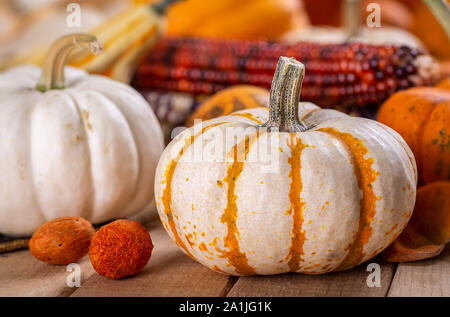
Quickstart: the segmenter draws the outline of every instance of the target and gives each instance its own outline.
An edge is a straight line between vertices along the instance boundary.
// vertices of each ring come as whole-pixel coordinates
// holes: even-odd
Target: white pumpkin
[[[213,270],[234,275],[270,274],[293,272],[316,274],[351,268],[373,257],[389,245],[401,232],[410,218],[415,200],[417,176],[414,157],[408,146],[396,131],[369,119],[351,117],[334,110],[324,110],[310,103],[298,103],[304,70],[303,65],[295,60],[281,57],[271,88],[271,109],[258,108],[241,111],[204,122],[184,131],[173,140],[164,151],[157,167],[155,183],[155,197],[160,218],[169,235],[185,253]],[[273,170],[267,169],[260,151],[269,148],[278,162]],[[230,128],[251,130],[248,134],[240,133],[235,140],[222,138]],[[259,130],[252,129],[266,122]],[[225,154],[226,160],[218,159]]]
[[[283,35],[282,40],[287,43],[293,43],[305,41],[307,42],[330,43],[343,43],[347,41],[354,42],[360,42],[379,45],[383,44],[406,45],[415,48],[424,49],[424,46],[420,39],[408,31],[398,28],[385,26],[378,28],[361,27],[357,36],[348,38],[349,37],[345,29],[328,26],[313,26],[305,28],[293,30]]]
[[[316,26],[293,30],[288,32],[282,37],[282,41],[292,43],[303,41],[325,43],[343,43],[349,41],[363,42],[371,44],[383,44],[406,45],[414,48],[423,49],[424,47],[423,43],[413,34],[400,27],[391,27],[383,25],[363,27],[362,22],[362,13],[368,8],[363,8],[363,2],[359,0],[344,0],[342,4],[342,14],[343,26],[339,28],[327,26]],[[388,8],[393,9],[397,12],[405,13],[404,9],[401,4],[393,4],[387,3],[382,6],[393,6],[398,8]]]
[[[33,66],[23,66],[11,69],[0,74],[0,232],[12,236],[30,235],[38,226],[51,219],[64,216],[81,216],[94,223],[99,223],[112,219],[132,216],[150,206],[153,199],[154,174],[159,157],[163,149],[163,135],[157,120],[149,105],[140,94],[130,87],[102,76],[90,76],[86,72],[69,67],[65,68],[67,88],[62,89],[65,57],[75,45],[94,44],[96,39],[86,35],[76,35],[63,38],[56,42],[45,65],[39,86],[40,91],[35,88],[41,75],[41,70]]]

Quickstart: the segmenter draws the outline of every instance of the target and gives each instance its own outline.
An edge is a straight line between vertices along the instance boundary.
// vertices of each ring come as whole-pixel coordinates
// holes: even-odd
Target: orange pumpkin
[[[416,87],[399,92],[390,97],[382,106],[378,114],[378,120],[397,131],[409,145],[415,156],[419,173],[419,180],[426,184],[440,180],[450,180],[450,91],[445,89],[424,87]]]
[[[208,120],[214,118],[232,113],[233,112],[246,109],[254,108],[263,106],[268,107],[269,103],[269,91],[263,88],[247,85],[238,85],[223,90],[217,93],[208,99],[198,107],[194,113],[187,119],[186,126],[191,127],[194,123],[194,119]]]
[[[450,80],[450,59],[446,59],[448,60],[442,60],[438,61],[439,63],[439,69],[440,77],[443,78],[448,77],[449,79],[447,80]]]
[[[445,245],[450,239],[450,182],[436,182],[422,187],[417,191],[416,202],[413,214],[406,228],[390,247],[383,252],[383,258],[390,262],[403,262],[420,260],[436,256],[444,249]]]
[[[450,77],[447,77],[443,79],[436,85],[436,87],[450,90]]]
[[[297,0],[216,0],[212,1],[196,0],[187,0],[174,4],[167,14],[168,21],[168,27],[167,31],[168,35],[189,36],[220,37],[243,39],[275,39],[284,33],[294,28],[301,27],[309,23],[308,18],[302,9],[302,2]]]

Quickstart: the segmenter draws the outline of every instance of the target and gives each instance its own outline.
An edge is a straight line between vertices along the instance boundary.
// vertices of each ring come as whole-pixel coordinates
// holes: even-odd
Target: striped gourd
[[[165,23],[163,15],[167,7],[179,0],[161,0],[160,2],[152,5],[145,4],[132,6],[109,19],[90,32],[100,40],[104,48],[102,54],[95,56],[88,54],[82,50],[75,53],[69,58],[69,65],[80,68],[91,73],[95,73],[102,74],[123,82],[129,82],[136,68],[138,63],[145,55],[159,38],[162,35]],[[0,65],[0,68],[8,68],[26,63],[38,65],[42,64],[47,54],[48,46],[44,45],[14,57],[5,63]]]
[[[168,145],[159,162],[156,173],[155,194],[158,211],[163,224],[170,236],[185,253],[213,270],[226,274],[240,275],[271,274],[290,272],[317,274],[351,268],[375,256],[390,244],[406,226],[414,206],[417,176],[415,160],[408,146],[396,132],[378,122],[361,118],[353,118],[334,110],[323,110],[311,103],[298,103],[304,69],[302,64],[292,59],[281,57],[271,90],[270,112],[267,108],[248,109],[197,124],[183,132]],[[235,131],[235,138],[228,139],[227,132]]]

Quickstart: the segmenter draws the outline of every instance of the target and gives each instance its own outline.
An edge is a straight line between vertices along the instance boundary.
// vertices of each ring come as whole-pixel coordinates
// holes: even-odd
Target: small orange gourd
[[[88,252],[91,240],[95,233],[95,230],[91,223],[80,217],[60,217],[45,223],[36,230],[29,242],[29,248],[34,257],[43,262],[60,265],[76,262],[86,255]]]
[[[387,125],[397,131],[409,145],[415,156],[419,174],[419,179],[426,184],[436,181],[443,180],[450,180],[450,90],[440,88],[428,87],[416,87],[396,93],[387,100],[382,106],[378,114],[378,121]]]

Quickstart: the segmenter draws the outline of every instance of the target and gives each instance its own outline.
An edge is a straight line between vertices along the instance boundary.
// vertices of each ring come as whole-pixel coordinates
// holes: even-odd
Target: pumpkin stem
[[[361,0],[346,0],[343,4],[343,8],[341,17],[344,24],[345,35],[349,38],[353,38],[358,36],[360,32],[361,20]]]
[[[305,72],[305,68],[303,64],[295,59],[281,56],[279,60],[272,83],[270,93],[270,107],[269,120],[261,126],[268,128],[267,131],[296,132],[306,131],[308,127],[298,119],[298,112],[301,87]]]
[[[423,1],[428,7],[437,20],[445,31],[449,40],[450,40],[450,8],[447,4],[445,0],[423,0]]]
[[[71,34],[58,39],[50,48],[42,68],[41,76],[36,87],[37,90],[44,92],[53,89],[65,89],[64,67],[67,59],[71,51],[76,48],[88,48],[92,53],[97,54],[102,51],[102,47],[101,43],[94,35],[84,34]]]

